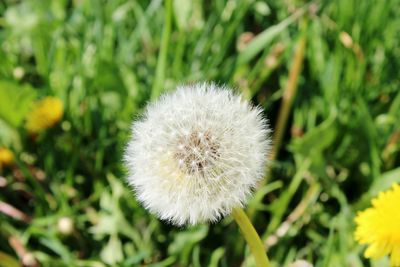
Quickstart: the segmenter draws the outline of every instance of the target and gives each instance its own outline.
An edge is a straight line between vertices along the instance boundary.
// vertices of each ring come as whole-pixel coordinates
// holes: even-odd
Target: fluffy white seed
[[[132,138],[127,147],[124,158],[129,171],[128,182],[132,185],[139,200],[149,210],[160,218],[177,225],[194,224],[205,222],[214,222],[231,212],[232,208],[243,206],[257,183],[262,178],[270,146],[269,131],[266,120],[261,116],[261,109],[254,107],[227,88],[208,83],[202,83],[194,85],[181,86],[173,93],[162,96],[159,101],[148,106],[142,119],[132,125]]]

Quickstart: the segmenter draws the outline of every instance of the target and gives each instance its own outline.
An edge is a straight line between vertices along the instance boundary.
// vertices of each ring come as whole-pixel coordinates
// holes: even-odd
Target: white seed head
[[[257,183],[262,178],[270,145],[269,130],[259,108],[253,107],[246,101],[227,88],[208,83],[177,87],[175,92],[163,96],[156,102],[148,106],[142,119],[132,125],[132,138],[126,150],[124,159],[129,171],[128,183],[133,186],[139,200],[148,209],[162,219],[177,225],[194,224],[205,222],[214,222],[231,212],[232,208],[243,206]]]

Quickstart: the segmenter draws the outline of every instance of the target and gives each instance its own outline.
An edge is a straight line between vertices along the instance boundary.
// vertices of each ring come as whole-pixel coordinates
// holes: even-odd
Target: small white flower
[[[173,93],[162,96],[159,101],[148,106],[142,119],[134,123],[132,129],[133,136],[126,149],[124,158],[129,171],[128,181],[133,187],[138,198],[146,208],[160,217],[177,225],[192,224],[209,221],[213,222],[230,213],[233,207],[242,207],[259,180],[263,177],[265,165],[270,146],[269,131],[266,120],[262,118],[261,109],[252,106],[239,96],[233,94],[230,89],[207,83],[194,84],[196,85],[181,86]]]
[[[71,235],[74,231],[74,223],[71,218],[67,217],[61,217],[58,221],[58,230],[61,234],[66,235]]]
[[[314,266],[310,263],[304,260],[296,260],[296,261],[290,264],[289,267],[312,267]]]

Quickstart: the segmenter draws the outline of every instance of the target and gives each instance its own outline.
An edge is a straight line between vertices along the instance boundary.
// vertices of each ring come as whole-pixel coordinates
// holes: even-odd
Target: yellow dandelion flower
[[[358,213],[355,220],[357,227],[355,233],[356,240],[361,244],[368,244],[368,248],[365,252],[365,257],[370,258],[378,258],[390,254],[390,262],[392,267],[400,267],[400,184],[395,184],[390,190],[380,193],[377,197],[372,200],[372,207]]]
[[[57,98],[53,97],[45,97],[45,98],[37,102],[34,106],[31,112],[27,115],[26,128],[30,134],[37,134],[43,130],[48,129],[52,127],[61,120],[63,113],[63,104],[61,100]]]
[[[13,152],[6,148],[0,148],[0,169],[6,166],[12,165],[14,158]]]

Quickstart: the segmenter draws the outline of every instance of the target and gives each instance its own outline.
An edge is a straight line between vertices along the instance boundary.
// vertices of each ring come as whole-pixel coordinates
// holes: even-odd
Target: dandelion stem
[[[151,99],[154,100],[162,93],[162,86],[164,82],[166,69],[168,46],[171,33],[172,23],[172,0],[165,0],[165,22],[163,30],[161,42],[160,49],[157,62],[155,77],[154,83],[152,88]]]
[[[244,237],[249,246],[252,253],[255,259],[257,267],[269,267],[270,265],[269,261],[262,242],[259,236],[253,226],[251,222],[245,212],[240,208],[235,208],[232,212],[233,217],[239,226]]]

